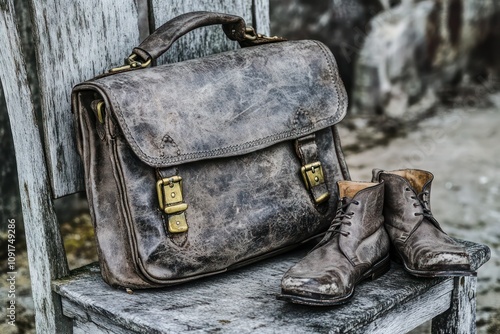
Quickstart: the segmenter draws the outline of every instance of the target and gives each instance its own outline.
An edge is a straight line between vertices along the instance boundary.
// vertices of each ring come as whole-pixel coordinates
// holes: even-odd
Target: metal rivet
[[[313,179],[317,182],[319,182],[319,178],[317,176]]]
[[[171,195],[172,198],[175,198],[176,195],[175,192],[172,192]]]
[[[180,222],[178,221],[176,221],[176,225],[180,225]]]

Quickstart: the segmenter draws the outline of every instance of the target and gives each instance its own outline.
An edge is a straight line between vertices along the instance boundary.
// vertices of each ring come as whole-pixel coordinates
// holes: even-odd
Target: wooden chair
[[[305,253],[303,249],[228,273],[172,288],[138,291],[131,294],[107,286],[100,277],[98,264],[94,264],[69,272],[53,204],[55,199],[83,190],[82,167],[75,148],[69,98],[72,86],[121,63],[123,58],[139,43],[138,12],[136,0],[27,0],[32,10],[33,42],[37,52],[38,81],[42,98],[41,117],[42,129],[39,129],[21,46],[13,0],[0,0],[0,44],[3,48],[0,58],[0,78],[4,88],[15,147],[36,317],[37,333],[174,333],[187,331],[202,332],[255,332],[292,333],[296,332],[369,333],[400,333],[408,331],[428,320],[433,319],[433,333],[475,333],[475,301],[476,277],[433,279],[416,279],[406,274],[398,265],[394,265],[390,272],[377,280],[360,285],[352,302],[338,308],[314,308],[291,305],[275,300],[282,274]],[[149,0],[150,19],[158,25],[175,16],[187,11],[206,10],[234,13],[242,16],[262,33],[269,33],[268,0],[214,1]],[[172,61],[178,54],[183,59],[206,54],[204,50],[216,52],[235,47],[234,42],[228,42],[218,29],[210,29],[207,36],[198,30],[177,43],[183,52],[173,50],[169,59],[162,61]],[[465,242],[476,269],[489,259],[488,247]]]

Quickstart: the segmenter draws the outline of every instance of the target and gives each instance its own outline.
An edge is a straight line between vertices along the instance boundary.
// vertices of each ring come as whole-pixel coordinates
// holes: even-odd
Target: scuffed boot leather
[[[395,261],[401,262],[409,273],[419,277],[462,276],[475,275],[470,266],[469,258],[463,247],[458,244],[444,232],[432,214],[430,204],[430,197],[431,185],[434,177],[432,173],[423,170],[407,169],[392,171],[385,171],[373,169],[373,181],[383,181],[385,185],[385,202],[384,209],[385,225],[393,246],[392,254]]]
[[[324,238],[310,253],[284,274],[281,285],[281,294],[276,298],[299,304],[323,306],[335,305],[347,302],[353,295],[355,287],[359,282],[369,278],[375,279],[386,272],[390,265],[389,252],[390,242],[387,233],[384,228],[384,219],[382,215],[384,199],[384,183],[366,183],[347,181],[338,181],[340,201],[336,217]]]

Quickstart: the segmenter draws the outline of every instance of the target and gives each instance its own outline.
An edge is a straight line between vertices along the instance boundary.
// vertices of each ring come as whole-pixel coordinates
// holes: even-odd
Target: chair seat
[[[410,330],[450,308],[454,278],[425,279],[413,277],[403,271],[400,265],[392,262],[390,271],[376,280],[364,282],[357,287],[353,299],[346,305],[335,307],[309,307],[290,304],[276,300],[275,295],[279,293],[281,277],[287,269],[305,255],[307,249],[300,249],[237,270],[177,286],[162,289],[136,290],[131,294],[109,287],[101,278],[97,262],[73,271],[69,277],[53,282],[53,288],[62,298],[64,315],[73,318],[77,324],[90,323],[109,332],[179,333],[189,331],[193,332],[264,333],[303,333],[307,332],[354,333],[366,332],[375,333],[400,333]],[[490,252],[487,246],[465,241],[458,241],[466,246],[474,267],[478,268],[489,259]]]

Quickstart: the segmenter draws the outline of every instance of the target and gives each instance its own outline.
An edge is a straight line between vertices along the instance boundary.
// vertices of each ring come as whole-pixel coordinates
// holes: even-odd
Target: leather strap
[[[167,51],[176,40],[187,33],[197,28],[210,25],[221,24],[226,35],[233,40],[243,41],[245,38],[245,32],[246,24],[243,18],[233,15],[218,13],[200,11],[183,14],[165,23],[144,40],[138,47],[134,48],[133,52],[144,60],[155,59]]]
[[[316,204],[320,204],[328,199],[330,195],[327,185],[324,179],[324,175],[320,160],[318,158],[318,150],[315,138],[315,134],[311,134],[300,138],[295,141],[295,146],[296,152],[302,163],[302,168],[301,172],[303,176],[306,186],[309,190]]]

